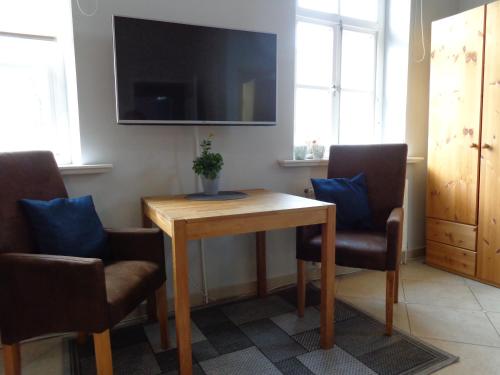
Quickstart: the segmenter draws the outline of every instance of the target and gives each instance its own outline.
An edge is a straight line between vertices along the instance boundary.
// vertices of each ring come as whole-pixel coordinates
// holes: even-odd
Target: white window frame
[[[330,26],[334,29],[333,68],[333,85],[330,89],[322,86],[303,85],[295,82],[294,89],[296,98],[298,88],[309,88],[330,90],[332,93],[332,131],[334,140],[334,144],[339,144],[340,136],[340,95],[342,91],[341,82],[342,38],[342,30],[351,30],[374,34],[376,43],[375,53],[376,55],[374,103],[374,138],[372,143],[382,143],[383,130],[382,126],[383,92],[384,52],[385,10],[385,0],[378,0],[378,22],[372,22],[351,18],[329,13],[303,8],[298,6],[298,1],[296,1],[296,31],[298,22],[305,22],[313,24]],[[297,64],[295,64],[295,81],[297,76]],[[297,61],[297,49],[295,52],[295,61]],[[294,132],[297,125],[294,123]],[[339,2],[339,14],[340,12],[340,0]]]
[[[78,107],[76,87],[76,71],[74,53],[72,18],[71,5],[67,3],[67,8],[64,9],[65,17],[60,20],[61,26],[58,34],[54,35],[47,33],[39,33],[35,34],[22,32],[17,30],[13,32],[0,29],[0,36],[15,39],[29,39],[56,43],[57,56],[54,56],[55,63],[48,69],[49,79],[51,109],[53,121],[52,129],[56,129],[57,135],[63,137],[63,139],[58,139],[58,143],[66,143],[67,152],[63,153],[59,159],[55,154],[58,164],[63,165],[77,165],[81,164],[81,152]],[[0,150],[1,153],[6,150]]]

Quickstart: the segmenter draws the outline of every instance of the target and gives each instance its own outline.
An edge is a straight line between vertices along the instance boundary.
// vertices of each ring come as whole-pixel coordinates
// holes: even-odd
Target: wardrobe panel
[[[478,241],[478,278],[500,285],[500,143],[498,139],[500,135],[500,2],[488,4],[487,9],[486,36],[484,78],[483,113],[480,187]]]
[[[427,217],[473,225],[477,224],[479,149],[480,137],[484,18],[485,7],[480,7],[433,23],[432,30],[429,118],[428,167],[427,186]]]

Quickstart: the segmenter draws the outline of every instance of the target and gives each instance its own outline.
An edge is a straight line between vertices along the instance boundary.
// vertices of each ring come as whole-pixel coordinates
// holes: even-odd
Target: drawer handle
[[[479,148],[479,145],[476,143],[472,143],[470,146],[470,148]]]
[[[486,143],[481,147],[484,149],[490,149],[490,151],[493,147],[490,145]]]

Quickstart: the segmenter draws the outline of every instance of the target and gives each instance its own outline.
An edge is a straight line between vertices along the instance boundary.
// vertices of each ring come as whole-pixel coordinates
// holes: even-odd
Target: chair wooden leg
[[[154,293],[148,297],[146,301],[147,314],[149,323],[150,322],[156,322],[157,320],[157,308],[156,297],[156,293]]]
[[[77,340],[78,345],[83,345],[87,342],[87,338],[88,336],[86,332],[84,332],[80,331],[79,333],[78,331],[76,342]]]
[[[400,267],[401,266],[397,265],[395,273],[394,293],[394,302],[396,305],[399,301],[399,283],[400,271]]]
[[[4,365],[5,375],[21,375],[21,363],[20,348],[19,344],[13,344],[11,345],[3,345],[4,361]]]
[[[113,373],[112,357],[110,337],[110,331],[106,330],[101,333],[95,333],[93,334],[95,353],[96,361],[97,375],[112,375]]]
[[[393,309],[395,293],[395,271],[387,271],[386,276],[386,336],[392,336],[393,326]]]
[[[165,350],[169,348],[168,327],[168,310],[166,288],[166,282],[156,291],[156,297],[157,317],[159,324],[160,328],[161,348]]]
[[[306,266],[306,262],[303,260],[297,260],[297,278],[298,276],[297,283],[297,308],[298,312],[297,313],[299,317],[303,317],[305,312],[306,296],[307,273]]]

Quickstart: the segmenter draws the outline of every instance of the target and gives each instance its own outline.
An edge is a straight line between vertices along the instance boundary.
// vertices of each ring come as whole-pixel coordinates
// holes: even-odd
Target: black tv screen
[[[244,31],[114,16],[115,79],[118,123],[129,124],[203,125],[208,124],[233,125],[276,125],[276,49],[277,39],[275,34]]]

